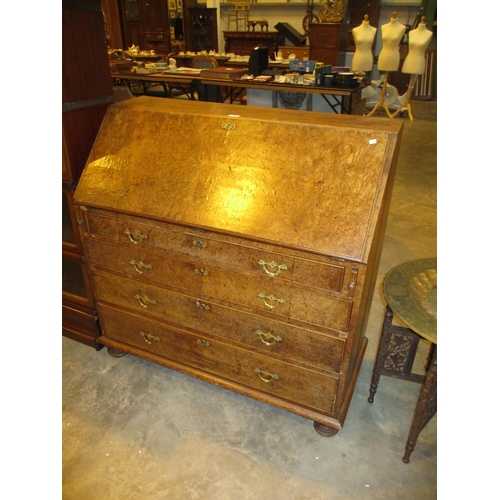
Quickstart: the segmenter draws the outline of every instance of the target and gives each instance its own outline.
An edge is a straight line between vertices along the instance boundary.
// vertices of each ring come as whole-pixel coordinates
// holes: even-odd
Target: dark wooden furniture
[[[187,16],[184,20],[185,32],[186,50],[190,51],[199,52],[203,50],[218,52],[217,8],[200,8],[192,7],[187,9]]]
[[[269,55],[271,56],[278,51],[278,45],[284,45],[285,40],[283,36],[276,31],[224,31],[225,49],[225,53],[234,53],[240,55],[250,55],[256,46],[263,46],[269,48]]]
[[[313,23],[309,25],[309,36],[310,54],[309,59],[315,61],[322,62],[326,65],[341,66],[344,64],[348,39],[347,34],[348,26],[344,24],[334,23]]]
[[[295,54],[295,59],[310,59],[309,55],[310,55],[310,46],[302,46],[298,47],[290,46],[279,46],[278,49],[282,54],[283,59],[288,60],[290,55],[291,54]]]
[[[405,380],[422,383],[421,389],[407,439],[403,462],[408,463],[420,433],[437,411],[437,259],[431,258],[406,262],[391,269],[384,280],[383,291],[387,302],[385,318],[372,376],[368,401],[372,404],[382,374]],[[430,342],[430,347],[424,376],[412,373],[415,357],[419,343],[422,338]],[[393,325],[394,314],[409,327],[404,327]]]
[[[96,341],[99,332],[96,309],[73,206],[73,194],[108,106],[113,100],[113,96],[108,58],[106,48],[103,17],[99,0],[87,0],[79,2],[63,0],[62,5],[62,196],[62,333],[66,336],[92,346],[100,348]]]
[[[389,120],[240,106],[236,116],[232,105],[139,97],[110,106],[76,192],[77,218],[90,264],[102,331],[98,340],[113,355],[132,354],[313,420],[319,433],[330,437],[343,427],[366,346],[364,331],[377,273],[403,123]],[[289,144],[308,144],[307,152]],[[173,137],[165,148],[164,137]]]
[[[380,0],[349,0],[345,17],[343,23],[348,24],[347,34],[348,38],[347,47],[347,52],[354,52],[356,47],[352,34],[352,29],[360,25],[363,20],[365,15],[368,15],[370,25],[374,27],[378,27],[380,12]]]
[[[122,24],[122,31],[125,48],[131,47],[133,45],[139,46],[141,50],[153,50],[159,54],[166,54],[170,52],[170,31],[168,21],[168,17],[167,4],[165,0],[119,0]]]

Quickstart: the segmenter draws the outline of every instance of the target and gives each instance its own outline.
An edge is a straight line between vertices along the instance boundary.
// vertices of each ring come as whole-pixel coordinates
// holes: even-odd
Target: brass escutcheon
[[[196,306],[201,309],[204,310],[209,310],[210,308],[209,306],[200,301],[196,301]]]
[[[136,271],[140,274],[144,274],[145,273],[138,268],[144,268],[146,272],[152,269],[152,266],[150,265],[144,264],[142,261],[138,262],[132,260],[128,263],[133,266]]]
[[[266,370],[262,370],[258,368],[255,368],[254,371],[260,378],[262,380],[267,383],[268,383],[273,380],[279,380],[279,376],[277,374],[273,374],[269,372]]]
[[[259,336],[261,340],[265,345],[269,346],[273,345],[278,342],[282,342],[282,338],[279,336],[275,336],[270,333],[258,330],[254,333]]]
[[[143,242],[143,241],[149,237],[145,234],[142,234],[138,231],[132,232],[127,229],[123,232],[129,237],[130,241],[136,245]]]
[[[136,294],[134,297],[139,303],[142,307],[147,308],[148,308],[148,305],[146,304],[155,305],[157,300],[151,299],[145,295],[143,296]]]
[[[266,262],[262,260],[258,260],[258,265],[262,266],[263,270],[269,275],[273,277],[278,276],[282,270],[287,270],[287,266],[283,264],[278,264],[274,261],[270,262]],[[271,270],[278,269],[275,271],[269,271],[268,266]]]
[[[207,246],[207,244],[203,242],[196,240],[195,239],[192,243],[194,247],[195,246],[199,248],[206,248]]]
[[[197,269],[197,268],[193,271],[197,274],[201,276],[206,276],[208,275],[208,271],[206,271],[202,269]]]
[[[150,333],[146,333],[142,331],[141,331],[139,335],[143,337],[145,341],[149,344],[152,344],[152,341],[159,342],[160,340],[160,338]]]
[[[205,347],[207,347],[211,344],[207,341],[202,339],[198,339],[197,342],[200,346],[201,345]]]
[[[285,299],[275,297],[273,294],[269,295],[266,295],[262,292],[257,295],[257,297],[263,300],[264,305],[270,309],[273,309],[279,305],[286,303]],[[266,301],[277,302],[275,305],[269,303]]]
[[[232,123],[222,123],[220,127],[226,130],[234,130],[236,127],[236,125]]]

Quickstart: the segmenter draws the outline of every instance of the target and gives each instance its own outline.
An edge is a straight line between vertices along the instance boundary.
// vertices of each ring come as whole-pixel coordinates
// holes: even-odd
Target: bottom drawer
[[[328,412],[332,412],[338,382],[337,378],[293,365],[216,341],[174,329],[153,321],[100,304],[98,308],[102,331],[104,336],[175,361],[225,378],[310,407]]]

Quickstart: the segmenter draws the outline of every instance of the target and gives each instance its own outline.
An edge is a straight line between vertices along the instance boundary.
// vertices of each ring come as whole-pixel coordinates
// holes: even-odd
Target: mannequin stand
[[[409,85],[406,94],[406,98],[405,103],[400,106],[392,115],[391,118],[393,118],[403,111],[407,110],[410,121],[413,121],[413,118],[411,110],[410,99],[414,89],[415,84],[419,75],[411,75]]]
[[[382,89],[380,95],[380,99],[379,101],[368,115],[365,116],[369,117],[371,116],[379,109],[377,108],[383,107],[389,117],[389,118],[393,118],[388,106],[385,101],[386,90],[388,77],[388,73],[386,71]]]

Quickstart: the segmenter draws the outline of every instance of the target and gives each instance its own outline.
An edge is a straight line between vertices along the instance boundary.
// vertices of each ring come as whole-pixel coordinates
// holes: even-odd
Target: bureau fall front
[[[366,347],[364,330],[377,273],[401,133],[401,123],[381,119],[240,106],[211,103],[141,97],[112,105],[105,117],[74,198],[102,332],[96,341],[117,357],[128,353],[308,418],[320,434],[330,436],[342,428]]]

